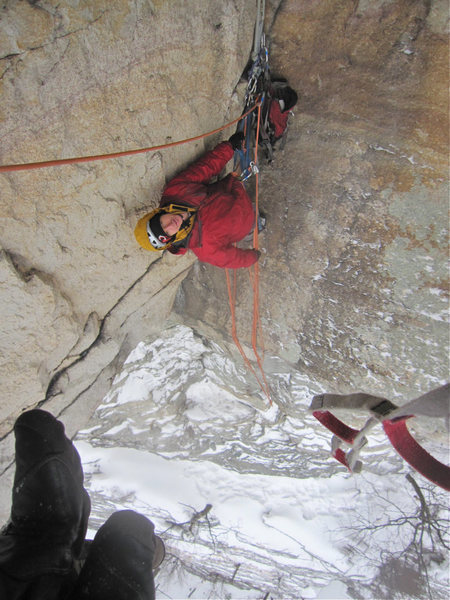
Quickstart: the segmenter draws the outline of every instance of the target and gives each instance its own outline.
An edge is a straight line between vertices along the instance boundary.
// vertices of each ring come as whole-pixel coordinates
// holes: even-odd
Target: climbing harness
[[[309,409],[317,420],[334,434],[331,443],[331,454],[351,472],[358,473],[362,468],[362,461],[358,460],[362,449],[367,443],[367,434],[380,422],[393,447],[415,470],[434,483],[450,492],[450,468],[431,456],[411,435],[406,424],[407,420],[418,415],[445,418],[448,429],[450,414],[450,384],[446,384],[400,407],[383,398],[361,393],[346,395],[323,394],[314,397]],[[370,415],[363,427],[359,430],[348,426],[331,412],[332,409],[343,409],[350,410],[354,413],[364,411]],[[347,445],[350,449],[345,451],[342,444]]]

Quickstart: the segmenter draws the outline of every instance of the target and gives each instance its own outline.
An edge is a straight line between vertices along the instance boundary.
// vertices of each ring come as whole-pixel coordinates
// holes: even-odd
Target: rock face
[[[285,76],[300,95],[284,152],[278,152],[271,166],[263,166],[260,178],[260,204],[268,216],[268,230],[260,238],[264,258],[260,262],[260,304],[266,351],[281,357],[331,391],[366,391],[389,397],[411,398],[448,380],[448,227],[448,15],[446,2],[316,2],[289,0],[282,3],[270,28],[272,74]],[[214,298],[226,296],[223,274],[207,266],[197,266],[195,276],[185,280],[176,302],[178,313],[199,327],[204,321],[230,331],[230,314]],[[252,292],[246,272],[240,274],[238,286],[238,329],[244,342],[251,339]]]
[[[23,408],[43,404],[57,413],[81,398],[94,404],[100,400],[116,367],[142,337],[157,330],[170,311],[176,291],[195,259],[191,256],[178,259],[141,250],[134,240],[133,229],[140,214],[155,206],[167,179],[218,140],[217,136],[164,151],[108,161],[0,174],[1,206],[0,254],[2,335],[0,339],[2,395],[0,414],[0,437],[10,430],[14,418]],[[1,165],[115,152],[151,146],[192,137],[214,129],[239,115],[242,99],[234,92],[251,51],[255,9],[244,2],[224,3],[219,0],[194,3],[177,2],[39,1],[9,0],[1,5],[0,20]],[[73,432],[79,425],[80,408],[73,409]]]
[[[266,21],[273,75],[285,76],[300,95],[284,152],[278,151],[272,166],[263,166],[260,178],[260,202],[268,217],[268,230],[261,236],[260,303],[266,349],[332,392],[360,390],[392,398],[417,396],[448,378],[447,345],[448,71],[448,8],[445,0],[324,1],[288,0],[267,2]],[[167,150],[113,160],[0,174],[1,376],[0,435],[12,446],[10,432],[15,416],[24,408],[39,405],[65,418],[70,435],[79,429],[102,398],[126,355],[139,341],[159,330],[176,300],[178,318],[214,336],[229,336],[230,320],[223,270],[196,263],[192,254],[180,258],[146,252],[136,245],[132,230],[141,213],[156,205],[166,180],[222,138],[215,136]],[[239,115],[243,104],[240,78],[252,50],[256,3],[234,0],[111,2],[104,0],[5,0],[0,11],[1,164],[22,163],[148,147],[195,136],[213,130]],[[251,289],[246,271],[238,273],[238,328],[243,342],[250,342]]]

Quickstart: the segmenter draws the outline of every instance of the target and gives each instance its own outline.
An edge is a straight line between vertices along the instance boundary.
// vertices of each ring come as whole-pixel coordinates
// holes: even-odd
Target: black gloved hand
[[[236,132],[228,140],[232,146],[234,150],[240,150],[243,148],[243,144],[245,140],[245,136],[244,136],[243,132]]]

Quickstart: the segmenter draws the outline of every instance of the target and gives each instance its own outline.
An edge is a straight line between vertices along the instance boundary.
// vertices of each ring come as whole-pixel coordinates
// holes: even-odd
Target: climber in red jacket
[[[271,91],[272,98],[270,102],[269,114],[268,116],[270,132],[270,140],[272,145],[281,138],[287,129],[289,116],[291,113],[291,109],[296,105],[298,98],[296,91],[286,84],[281,84],[277,85],[274,81]]]
[[[161,251],[166,249],[175,254],[185,254],[188,249],[192,250],[200,260],[222,268],[235,268],[248,267],[257,261],[260,255],[259,250],[235,248],[234,243],[240,241],[252,231],[255,223],[255,213],[252,203],[241,182],[232,174],[214,183],[210,183],[211,179],[219,174],[234,154],[234,150],[242,148],[244,136],[239,132],[231,136],[229,141],[222,142],[169,182],[164,191],[160,203],[160,207],[139,220],[135,230],[135,236],[139,244],[147,250]]]

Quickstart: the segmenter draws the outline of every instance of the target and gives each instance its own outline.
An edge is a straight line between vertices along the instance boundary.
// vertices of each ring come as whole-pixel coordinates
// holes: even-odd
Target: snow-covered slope
[[[409,468],[394,452],[379,427],[373,434],[363,455],[365,466],[362,475],[352,476],[329,456],[330,435],[307,411],[312,396],[320,390],[313,382],[289,374],[278,359],[266,360],[275,401],[273,406],[247,388],[249,377],[220,347],[197,336],[191,329],[180,325],[166,329],[159,339],[138,344],[86,429],[78,434],[76,444],[83,461],[87,487],[92,499],[91,535],[112,511],[131,507],[152,519],[166,544],[167,557],[157,577],[157,598],[374,598],[377,588],[382,590],[380,548],[391,554],[406,549],[410,541],[410,529],[386,527],[365,530],[368,524],[379,526],[386,520],[414,513],[416,502],[405,476]],[[445,562],[428,573],[435,597],[444,597],[448,578]],[[412,597],[400,580],[396,597]],[[421,486],[425,480],[414,474]]]

